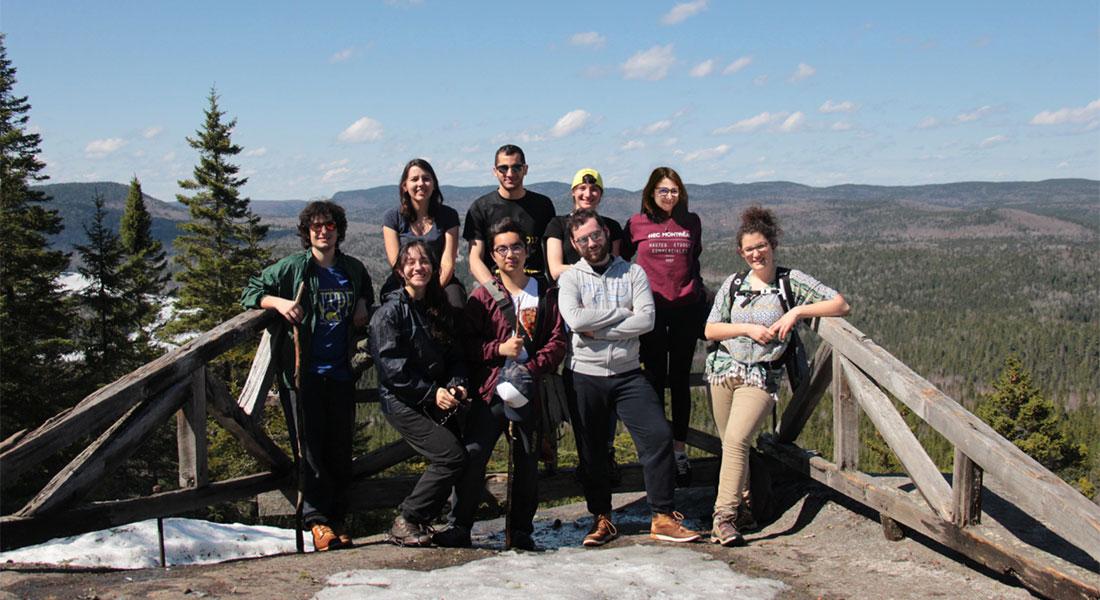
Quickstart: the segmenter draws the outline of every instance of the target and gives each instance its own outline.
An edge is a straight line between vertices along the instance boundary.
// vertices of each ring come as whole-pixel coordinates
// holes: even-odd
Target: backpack
[[[782,356],[768,364],[773,369],[782,366],[787,372],[792,394],[803,384],[808,381],[810,373],[809,363],[805,347],[800,339],[796,327],[791,329],[790,338],[786,350]],[[785,267],[776,267],[776,278],[780,291],[779,298],[784,314],[797,304],[789,281],[790,269]],[[743,307],[754,296],[741,296],[740,287],[749,274],[749,271],[736,274],[730,286],[730,301],[731,307],[738,302],[738,297],[744,297],[741,303]],[[817,321],[813,318],[812,323]]]

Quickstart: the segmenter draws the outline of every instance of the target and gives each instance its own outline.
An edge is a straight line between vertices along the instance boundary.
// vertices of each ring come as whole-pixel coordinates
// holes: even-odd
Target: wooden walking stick
[[[304,553],[304,526],[303,519],[305,466],[302,449],[302,425],[301,410],[299,405],[301,390],[301,356],[300,329],[299,324],[294,324],[292,332],[294,351],[294,389],[291,395],[291,409],[295,435],[294,454],[297,475],[296,480],[297,495],[295,507],[296,533],[295,539],[297,553]],[[299,286],[294,301],[295,305],[300,305],[305,288],[304,280]]]

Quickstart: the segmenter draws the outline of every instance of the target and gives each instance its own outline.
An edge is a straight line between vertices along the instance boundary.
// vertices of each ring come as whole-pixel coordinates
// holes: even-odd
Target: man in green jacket
[[[352,339],[353,329],[366,325],[373,300],[373,288],[369,273],[360,261],[341,252],[338,246],[346,235],[347,221],[344,209],[331,201],[315,201],[308,204],[299,215],[298,235],[305,251],[288,256],[268,267],[257,277],[252,277],[242,295],[241,304],[247,308],[262,308],[277,311],[291,327],[279,327],[278,336],[289,336],[292,329],[298,330],[298,376],[294,377],[292,361],[283,361],[283,384],[296,393],[301,425],[300,437],[304,462],[303,519],[312,532],[315,549],[321,551],[351,546],[352,542],[341,526],[347,505],[346,494],[352,475],[352,442],[355,420],[354,379],[349,358],[356,350]],[[299,288],[304,282],[304,291],[296,302]]]

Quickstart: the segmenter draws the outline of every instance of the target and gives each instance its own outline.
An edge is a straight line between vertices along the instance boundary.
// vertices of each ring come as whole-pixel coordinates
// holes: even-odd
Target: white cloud
[[[722,72],[723,75],[728,75],[736,73],[740,71],[752,63],[752,57],[746,56],[738,58],[725,67]]]
[[[703,149],[691,152],[685,155],[683,159],[686,162],[690,162],[702,160],[711,160],[722,156],[728,153],[731,147],[727,144],[722,144],[715,147]]]
[[[779,128],[782,132],[791,132],[800,128],[804,121],[804,114],[800,111],[799,111],[792,114],[785,120]]]
[[[1059,109],[1055,111],[1043,111],[1037,114],[1031,119],[1030,124],[1035,125],[1056,125],[1066,123],[1085,123],[1100,118],[1100,99],[1096,99],[1083,107],[1067,107]]]
[[[805,63],[800,63],[789,79],[790,82],[795,83],[806,79],[816,74],[816,69],[813,67]]]
[[[364,116],[353,123],[338,135],[338,140],[347,143],[358,143],[370,141],[376,141],[382,138],[383,132],[383,128],[381,123],[369,117]]]
[[[629,58],[622,66],[623,75],[625,79],[644,79],[654,81],[664,79],[667,75],[670,68],[675,62],[675,58],[672,43],[664,46],[656,45],[644,51],[639,51]]]
[[[768,169],[763,169],[755,172],[747,177],[747,179],[752,180],[760,180],[773,177],[777,171]]]
[[[658,133],[669,129],[672,124],[671,120],[666,119],[664,120],[660,120],[650,124],[643,128],[643,133],[650,135]]]
[[[176,157],[175,151],[170,151],[162,156],[161,159],[164,162],[169,162],[173,161]]]
[[[954,119],[956,123],[963,123],[975,121],[983,117],[991,111],[992,107],[988,105],[985,105],[970,112],[957,114]]]
[[[321,164],[318,167],[319,170],[326,170],[335,169],[339,167],[343,167],[349,164],[351,160],[344,158]]]
[[[260,147],[245,152],[244,155],[247,157],[261,157],[266,155],[269,150],[265,147]]]
[[[353,56],[355,48],[349,47],[338,51],[331,55],[328,60],[329,63],[338,63],[347,61]]]
[[[982,148],[989,148],[1009,141],[1009,138],[1007,136],[998,134],[987,138],[982,141],[979,145]]]
[[[771,113],[773,112],[764,112],[752,117],[738,121],[728,126],[713,130],[712,134],[722,134],[738,132],[751,132],[765,126],[787,118],[789,113],[785,112]]]
[[[599,48],[603,47],[606,41],[605,37],[594,31],[588,32],[581,32],[573,34],[569,40],[569,44],[576,46],[581,46]]]
[[[689,2],[677,3],[672,9],[661,18],[661,22],[666,25],[672,25],[677,24],[698,13],[706,9],[709,0],[696,0]]]
[[[765,85],[768,81],[768,75],[760,75],[754,78],[753,81],[754,85],[761,86]]]
[[[340,167],[333,169],[327,170],[323,175],[321,179],[321,183],[329,183],[342,180],[351,170],[345,167]]]
[[[515,136],[515,137],[519,142],[524,143],[540,142],[545,140],[545,136],[538,134],[532,134],[526,131],[524,131]],[[508,140],[508,136],[503,136],[500,141]]]
[[[1058,169],[1064,169],[1069,167],[1070,163],[1067,161],[1062,161],[1055,167]]]
[[[148,139],[153,139],[163,132],[163,127],[159,126],[152,126],[145,129],[142,133],[143,138]]]
[[[714,69],[715,63],[714,59],[709,59],[700,63],[691,69],[690,74],[693,77],[704,77],[711,74]]]
[[[571,134],[583,127],[591,119],[591,114],[584,110],[580,109],[576,109],[567,113],[559,119],[551,129],[549,134],[553,137],[558,138]]]
[[[625,151],[642,149],[645,147],[645,143],[641,141],[637,140],[630,140],[622,145],[620,149]]]
[[[834,131],[848,131],[852,129],[853,125],[848,122],[840,121],[835,123],[830,127]]]
[[[97,158],[106,156],[118,150],[127,144],[126,140],[119,138],[108,138],[95,140],[88,143],[85,148],[85,154],[90,157]]]
[[[447,173],[461,173],[479,171],[483,166],[471,159],[461,159],[459,160],[451,160],[444,163],[442,170]]]
[[[920,129],[931,129],[939,126],[940,122],[937,118],[929,116],[930,117],[926,117],[919,122],[917,126]]]
[[[460,152],[467,154],[478,152],[480,149],[480,145],[476,144],[460,148]]]
[[[849,113],[856,111],[858,109],[858,105],[850,101],[835,102],[831,99],[829,99],[819,107],[819,112],[826,113],[836,113],[840,112]]]

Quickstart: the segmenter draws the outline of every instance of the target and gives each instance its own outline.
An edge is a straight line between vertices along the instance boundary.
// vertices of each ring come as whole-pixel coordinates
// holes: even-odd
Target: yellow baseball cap
[[[602,177],[597,170],[590,168],[582,168],[576,172],[572,180],[571,189],[574,188],[583,182],[584,176],[591,175],[595,180],[595,185],[599,187],[601,190],[604,188],[603,184]]]

